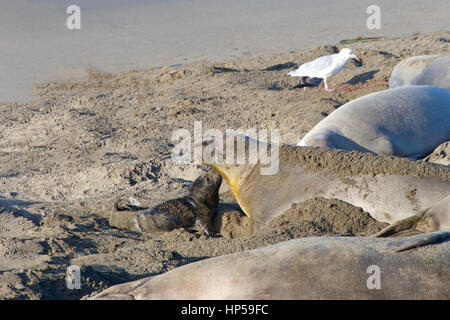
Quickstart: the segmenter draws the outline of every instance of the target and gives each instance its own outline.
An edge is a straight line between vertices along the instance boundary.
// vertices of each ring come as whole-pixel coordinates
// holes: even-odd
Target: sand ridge
[[[349,152],[335,149],[312,147],[304,148],[285,145],[280,147],[280,162],[285,162],[291,165],[305,165],[309,170],[316,171],[321,171],[325,170],[343,177],[348,177],[364,175],[369,175],[373,176],[380,175],[411,175],[420,178],[430,178],[443,181],[450,181],[450,170],[443,166],[391,156],[381,155],[377,155],[353,151]]]

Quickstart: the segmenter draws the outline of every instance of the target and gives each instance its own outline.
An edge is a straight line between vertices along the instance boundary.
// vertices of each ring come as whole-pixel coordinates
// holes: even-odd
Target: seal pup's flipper
[[[397,241],[388,244],[394,251],[399,252],[427,245],[440,243],[450,239],[450,232],[440,231],[441,232],[436,232],[424,234],[420,234],[410,238]]]
[[[212,222],[209,218],[205,217],[198,217],[195,221],[194,225],[186,228],[184,229],[187,231],[195,233],[196,232],[206,235],[207,237],[212,236],[216,233],[215,232]]]
[[[120,211],[136,211],[148,209],[147,207],[143,207],[138,200],[132,197],[128,197],[130,198],[119,198],[114,204],[114,206],[115,210]]]

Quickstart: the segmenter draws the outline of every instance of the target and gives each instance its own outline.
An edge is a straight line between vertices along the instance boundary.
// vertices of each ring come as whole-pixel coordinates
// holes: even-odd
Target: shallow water
[[[186,63],[202,59],[226,59],[247,55],[275,53],[327,44],[335,44],[341,39],[359,36],[381,36],[394,37],[419,32],[431,32],[449,28],[450,14],[450,2],[446,0],[435,0],[431,2],[402,0],[396,1],[378,0],[376,4],[381,8],[381,30],[370,30],[365,26],[368,15],[365,9],[375,1],[369,0],[334,1],[280,0],[226,0],[122,0],[0,0],[0,102],[33,100],[32,84],[42,81],[85,76],[88,67],[107,72],[115,72],[138,68]],[[68,30],[66,26],[66,7],[75,3],[81,7],[81,30]]]

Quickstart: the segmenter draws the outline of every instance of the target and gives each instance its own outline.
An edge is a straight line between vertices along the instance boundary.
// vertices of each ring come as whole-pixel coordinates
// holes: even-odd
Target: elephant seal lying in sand
[[[376,92],[353,100],[340,107],[321,121],[304,136],[297,145],[302,146],[316,146],[375,153],[415,158],[423,158],[432,152],[437,146],[446,141],[450,140],[450,91],[442,88],[423,86],[408,86]]]
[[[415,56],[402,60],[392,71],[389,81],[389,88],[394,88],[411,85],[426,85],[439,87],[450,90],[450,56],[430,55],[425,55],[423,56]]]
[[[408,218],[423,211],[440,205],[450,194],[450,168],[406,159],[353,151],[349,152],[336,149],[283,145],[279,146],[257,141],[259,152],[264,149],[271,153],[278,154],[278,173],[270,175],[261,174],[264,165],[259,160],[254,164],[236,164],[237,153],[240,148],[245,151],[245,155],[249,155],[256,140],[243,136],[235,136],[233,140],[234,148],[233,154],[234,160],[227,159],[227,154],[223,151],[232,148],[214,140],[204,142],[205,150],[214,150],[215,157],[209,156],[207,165],[219,172],[226,181],[243,212],[250,218],[251,228],[255,226],[262,228],[269,222],[290,208],[292,204],[301,202],[316,197],[341,200],[360,207],[378,221],[386,222],[391,224]],[[416,232],[450,231],[450,206],[444,206],[444,210],[431,210],[422,226],[429,226],[424,230],[416,229],[417,220],[410,220],[409,231]],[[423,237],[420,246],[446,239],[431,237]],[[435,220],[439,223],[427,223]]]
[[[393,252],[389,246],[393,239],[380,239],[339,237],[298,238],[263,248],[220,256],[185,265],[163,274],[110,287],[91,299],[99,299],[265,299],[450,299],[450,289],[448,285],[450,274],[450,242],[431,247],[425,247],[400,253]]]
[[[267,223],[284,212],[294,204],[316,197],[341,200],[360,207],[371,214],[376,220],[391,223],[404,219],[423,210],[434,207],[450,194],[450,168],[394,157],[334,149],[285,145],[280,146],[258,141],[258,148],[278,153],[278,172],[272,175],[261,175],[264,166],[259,159],[256,163],[236,164],[236,161],[227,159],[226,146],[213,140],[203,143],[209,149],[220,155],[205,163],[220,173],[227,183],[244,213],[258,226],[264,227]],[[234,156],[240,147],[248,155],[255,140],[244,136],[235,136]],[[449,221],[440,224],[439,229],[429,231],[450,231]]]
[[[202,232],[208,235],[214,232],[212,221],[213,216],[217,209],[219,201],[218,192],[223,178],[213,170],[198,177],[193,183],[189,194],[183,197],[166,201],[148,210],[141,211],[128,214],[119,211],[112,214],[109,219],[110,225],[121,228],[133,231],[146,232],[169,231],[178,228],[182,228]],[[115,206],[116,208],[133,208],[132,205],[124,205],[123,200],[119,199]]]

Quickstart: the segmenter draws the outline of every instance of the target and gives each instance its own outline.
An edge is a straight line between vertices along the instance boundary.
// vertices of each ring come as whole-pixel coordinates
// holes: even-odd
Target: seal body
[[[297,239],[258,249],[225,255],[188,264],[161,275],[146,278],[112,287],[93,297],[93,299],[256,299],[444,299],[450,299],[450,289],[447,284],[450,274],[450,241],[433,247],[424,247],[400,253],[390,250],[391,239],[380,239],[340,237],[315,237]]]
[[[125,215],[121,212],[115,212],[110,218],[110,224],[134,231],[147,232],[170,231],[174,229],[181,228],[202,232],[206,234],[213,233],[212,218],[217,209],[219,201],[218,191],[222,181],[222,177],[217,173],[212,171],[198,177],[194,182],[188,195],[180,198],[169,200],[157,205],[151,209],[134,212],[130,215]]]
[[[261,175],[263,164],[259,161],[255,164],[228,164],[224,161],[208,164],[224,177],[241,208],[254,223],[253,225],[263,227],[270,221],[284,212],[293,204],[317,197],[341,200],[362,208],[378,221],[392,223],[434,206],[450,194],[450,172],[448,168],[402,158],[326,148],[307,148],[282,144],[279,148],[278,172],[271,175]],[[245,140],[247,154],[249,137],[236,137]],[[277,147],[267,143],[268,150]],[[264,149],[264,143],[260,141],[260,146]]]
[[[324,147],[392,155],[403,157],[420,158],[424,157],[431,153],[437,146],[450,139],[450,91],[441,88],[426,86],[407,86],[373,93],[348,102],[333,112],[321,121],[306,134],[297,145],[302,146],[313,146]]]
[[[450,56],[430,55],[426,55],[424,56],[417,56],[408,58],[403,60],[396,66],[391,74],[389,81],[389,88],[394,88],[411,85],[426,85],[439,87],[450,90]]]

